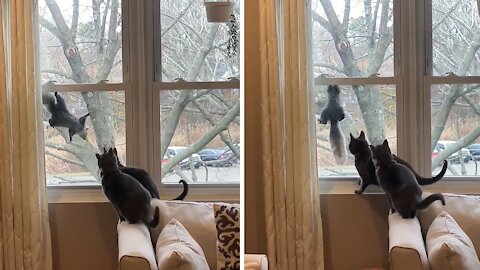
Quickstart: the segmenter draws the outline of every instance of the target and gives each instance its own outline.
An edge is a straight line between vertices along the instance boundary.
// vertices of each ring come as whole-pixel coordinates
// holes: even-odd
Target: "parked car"
[[[470,152],[470,153],[473,157],[476,160],[480,160],[480,144],[473,144],[468,147],[468,148]]]
[[[223,149],[204,149],[197,153],[200,155],[201,159],[205,164],[209,166],[222,167],[232,166],[232,163],[225,154],[226,151]]]
[[[432,158],[436,157],[439,153],[455,143],[455,141],[438,141],[437,144],[432,153]],[[464,162],[468,163],[472,159],[472,155],[470,153],[469,149],[465,148],[461,148],[461,157],[463,158]],[[458,152],[454,152],[453,154],[448,157],[449,161],[456,163],[459,163],[460,159]]]
[[[172,146],[167,148],[167,152],[163,158],[162,160],[162,164],[166,164],[170,158],[178,154],[179,154],[187,149],[187,147],[181,146]],[[192,161],[193,159],[194,168],[198,168],[202,165],[202,161],[200,155],[194,153],[191,155]],[[188,157],[184,159],[177,165],[179,165],[181,169],[189,169],[190,167],[190,158]]]
[[[224,155],[230,160],[232,164],[239,164],[240,162],[240,158],[236,156],[234,152],[227,146],[224,148],[225,152]],[[240,152],[240,143],[236,143],[238,144],[234,144],[235,147],[238,152]]]

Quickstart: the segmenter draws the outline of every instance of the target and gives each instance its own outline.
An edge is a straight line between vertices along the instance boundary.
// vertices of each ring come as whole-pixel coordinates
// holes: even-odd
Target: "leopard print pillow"
[[[238,205],[228,204],[214,204],[214,211],[217,233],[217,270],[240,270],[240,209]]]

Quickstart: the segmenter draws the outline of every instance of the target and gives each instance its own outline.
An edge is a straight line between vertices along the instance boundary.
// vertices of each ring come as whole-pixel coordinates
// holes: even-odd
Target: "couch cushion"
[[[182,224],[175,219],[172,219],[164,228],[160,234],[156,246],[156,255],[159,270],[208,270],[209,267],[202,249],[196,241],[195,241]]]
[[[153,199],[151,202],[152,207],[158,206],[160,211],[160,216],[159,225],[155,228],[151,230],[152,239],[155,244],[160,233],[166,225],[169,222],[173,219],[178,220],[186,229],[195,240],[201,247],[207,260],[210,269],[216,269],[216,263],[217,259],[216,252],[216,232],[215,221],[213,211],[213,204],[209,203],[186,202],[180,201],[168,201]]]
[[[240,269],[240,209],[239,205],[225,204],[214,204],[214,214],[216,223],[217,235],[217,270],[234,269]]]
[[[480,196],[472,196],[443,193],[445,199],[446,205],[444,206],[438,201],[431,204],[427,209],[416,212],[421,225],[423,236],[425,237],[428,229],[436,217],[443,211],[449,213],[458,224],[462,230],[466,233],[473,243],[477,254],[480,254]],[[430,195],[431,193],[424,192],[423,197]]]
[[[130,224],[126,221],[118,223],[117,227],[120,269],[129,269],[128,266],[135,266],[134,269],[146,269],[157,270],[157,266],[154,251],[151,244],[151,239],[149,231],[145,225],[141,223],[139,224]]]
[[[428,270],[430,269],[424,242],[421,233],[419,221],[416,217],[412,219],[404,219],[397,213],[392,213],[388,215],[389,231],[390,263],[390,269]]]
[[[469,238],[450,215],[445,212],[441,212],[435,219],[428,230],[426,240],[427,250],[430,263],[432,270],[467,270],[480,269],[480,262],[475,251],[472,241]]]

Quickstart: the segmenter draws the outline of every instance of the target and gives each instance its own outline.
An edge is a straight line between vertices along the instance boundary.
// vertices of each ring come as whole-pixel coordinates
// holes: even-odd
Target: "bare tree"
[[[393,53],[393,41],[392,4],[390,0],[358,0],[353,3],[349,0],[345,0],[343,14],[338,14],[338,7],[334,8],[331,0],[319,0],[312,3],[313,33],[314,42],[330,45],[315,48],[314,67],[317,72],[349,77],[366,77],[382,72],[394,72],[391,60]],[[478,52],[480,45],[480,22],[478,14],[468,1],[440,1],[433,1],[433,44],[434,74],[441,75],[446,72],[452,72],[460,76],[478,74],[480,59]],[[432,102],[432,151],[445,129],[453,108],[460,106],[461,99],[471,110],[466,117],[479,116],[478,85],[452,85],[441,89],[439,102]],[[375,144],[384,139],[387,126],[385,119],[389,108],[385,108],[383,98],[385,94],[376,86],[352,86],[357,100],[370,142]],[[443,160],[471,143],[480,136],[478,125],[456,140],[457,142],[437,156],[432,163],[434,167],[438,166]],[[351,5],[364,6],[363,15],[351,16]],[[323,107],[326,97],[320,90],[317,99],[317,113]],[[355,129],[353,121],[346,121],[342,127],[348,133]]]
[[[86,22],[80,11],[86,12],[78,0],[72,0],[71,14],[62,11],[57,0],[45,0],[46,9],[40,11],[40,19],[41,29],[47,38],[50,34],[53,40],[44,41],[54,48],[58,42],[63,52],[63,60],[43,59],[50,66],[42,71],[50,79],[55,79],[78,84],[102,82],[107,79],[121,62],[121,8],[118,0],[92,0],[88,10],[90,21]],[[185,17],[199,16],[192,9],[195,0],[176,1],[182,8],[172,20],[170,25],[162,26],[162,35],[176,37],[181,34],[185,40],[190,40],[191,54],[183,52],[186,48],[177,43],[177,48],[170,48],[168,43],[162,48],[166,61],[163,66],[162,74],[172,80],[185,74],[184,81],[197,81],[199,76],[216,76],[221,68],[226,69],[232,68],[219,65],[222,55],[227,53],[223,45],[214,42],[221,28],[218,24],[209,24],[206,29],[194,27],[195,23]],[[210,130],[179,155],[168,160],[164,171],[168,171],[185,158],[205,147],[215,136],[220,135],[223,141],[238,155],[231,141],[224,133],[231,123],[236,123],[240,108],[238,102],[230,104],[214,91],[198,90],[177,91],[168,112],[169,116],[166,125],[162,130],[161,144],[161,153],[163,157],[180,123],[184,111],[189,104],[194,104],[198,109],[198,114],[203,116],[211,125]],[[46,142],[46,147],[72,154],[80,161],[66,159],[48,151],[53,156],[67,162],[84,167],[94,175],[98,177],[98,168],[94,154],[100,149],[116,146],[115,120],[111,97],[105,92],[82,92],[82,97],[90,114],[96,145],[75,136],[71,143]],[[203,101],[208,96],[212,96],[210,100],[223,108],[222,110],[211,111]],[[213,122],[212,113],[223,114],[220,121]],[[170,16],[173,12],[163,9],[164,13]],[[211,50],[217,50],[216,54],[211,54]],[[66,61],[69,66],[62,65]],[[196,35],[195,39],[190,35]],[[178,65],[174,67],[170,63]]]

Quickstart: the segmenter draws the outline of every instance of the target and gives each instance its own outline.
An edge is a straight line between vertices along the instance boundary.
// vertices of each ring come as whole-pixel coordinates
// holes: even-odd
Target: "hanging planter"
[[[205,1],[204,4],[206,9],[207,17],[207,21],[209,22],[222,23],[226,23],[230,21],[230,17],[232,13],[232,11],[233,3],[228,0],[227,2],[219,2]]]

